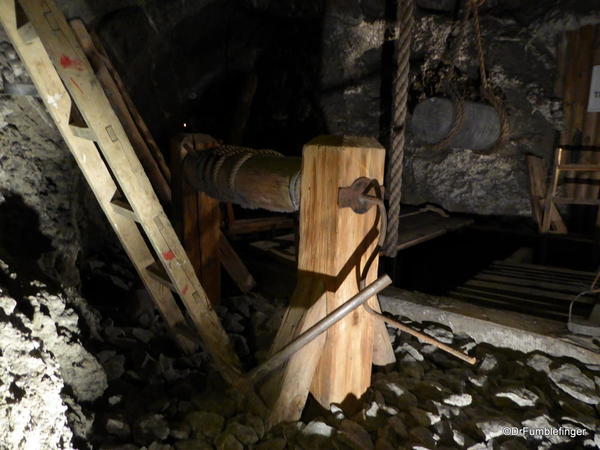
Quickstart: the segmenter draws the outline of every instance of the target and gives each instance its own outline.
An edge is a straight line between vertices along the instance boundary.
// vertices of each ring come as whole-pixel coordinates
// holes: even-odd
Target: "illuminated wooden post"
[[[297,286],[271,350],[275,352],[359,291],[358,274],[376,246],[378,238],[377,208],[371,208],[367,213],[358,214],[349,208],[341,208],[338,204],[338,188],[349,186],[359,177],[375,178],[382,184],[385,153],[383,148],[372,138],[322,136],[313,140],[304,147],[300,190],[300,232]],[[394,361],[394,355],[384,323],[376,320],[360,307],[294,355],[283,369],[275,373],[264,385],[261,393],[272,409],[270,426],[282,421],[297,420],[300,416],[309,392],[327,409],[332,402],[351,410],[356,399],[361,397],[370,385],[372,366],[375,357],[375,363],[385,365]],[[368,273],[367,282],[373,281],[377,275],[377,260]],[[372,308],[379,310],[377,298],[368,301]]]

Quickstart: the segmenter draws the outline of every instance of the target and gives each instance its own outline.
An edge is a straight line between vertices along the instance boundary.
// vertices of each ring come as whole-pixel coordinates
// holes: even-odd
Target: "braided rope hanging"
[[[394,47],[394,59],[396,71],[393,81],[393,105],[391,135],[391,143],[389,151],[388,166],[389,174],[386,189],[389,194],[387,215],[388,219],[387,233],[383,248],[383,255],[395,258],[397,250],[402,182],[402,172],[404,155],[405,133],[405,127],[409,79],[409,61],[412,33],[414,4],[414,0],[398,0],[396,23],[398,34]]]
[[[491,154],[505,145],[510,133],[508,116],[501,99],[493,93],[493,87],[489,82],[486,69],[484,48],[479,16],[479,8],[485,4],[486,0],[465,0],[463,15],[460,25],[457,39],[453,49],[450,53],[450,58],[445,61],[449,66],[445,75],[444,89],[453,102],[454,108],[454,117],[449,133],[440,141],[427,147],[431,150],[441,150],[449,147],[457,134],[461,131],[464,120],[464,100],[455,85],[457,81],[454,72],[455,68],[458,64],[459,54],[466,37],[468,23],[472,22],[479,67],[481,96],[496,110],[500,124],[500,134],[493,147],[486,152]]]

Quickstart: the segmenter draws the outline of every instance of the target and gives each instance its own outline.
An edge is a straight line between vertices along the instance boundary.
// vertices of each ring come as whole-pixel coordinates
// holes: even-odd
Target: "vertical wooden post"
[[[220,229],[221,215],[218,201],[203,193],[199,193],[193,190],[186,181],[181,171],[181,163],[188,149],[199,150],[195,144],[194,135],[179,135],[172,140],[171,147],[171,172],[172,208],[173,221],[177,232],[200,281],[204,288],[212,304],[216,304],[220,301],[221,279],[219,248],[221,234]]]
[[[381,184],[383,177],[385,151],[375,140],[370,138],[322,136],[313,140],[304,147],[302,169],[298,271],[298,284],[275,340],[272,351],[277,351],[303,331],[358,292],[359,273],[376,245],[378,237],[377,210],[373,208],[365,214],[357,214],[349,208],[339,208],[338,203],[338,188],[349,186],[359,177],[376,178]],[[309,392],[327,409],[332,402],[351,408],[354,400],[362,396],[370,384],[374,350],[374,328],[377,327],[379,361],[393,359],[391,345],[383,324],[374,320],[364,309],[359,308],[291,358],[286,366],[269,380],[262,391],[266,401],[273,407],[269,425],[299,418]],[[368,274],[368,281],[373,281],[377,274],[377,260]],[[374,308],[380,307],[374,297],[368,303]]]

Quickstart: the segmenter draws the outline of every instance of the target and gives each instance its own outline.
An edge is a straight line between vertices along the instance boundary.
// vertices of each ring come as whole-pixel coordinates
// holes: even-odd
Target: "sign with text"
[[[594,65],[593,68],[591,79],[589,96],[587,112],[600,112],[600,65]]]

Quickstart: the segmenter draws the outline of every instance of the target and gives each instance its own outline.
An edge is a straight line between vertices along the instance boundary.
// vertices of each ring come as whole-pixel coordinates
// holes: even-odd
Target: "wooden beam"
[[[235,219],[227,228],[227,234],[234,235],[247,234],[252,233],[294,228],[294,220],[292,217],[282,216],[273,216],[271,217],[265,217],[249,219]]]
[[[221,291],[221,276],[220,259],[218,254],[220,235],[221,218],[219,202],[203,193],[198,193],[187,183],[182,171],[182,162],[190,147],[194,151],[203,151],[196,148],[193,135],[179,135],[171,140],[171,165],[172,217],[177,232],[192,264],[213,305],[220,303]]]
[[[338,206],[338,189],[352,184],[355,179],[364,176],[377,179],[381,183],[383,179],[384,149],[372,138],[322,136],[313,140],[304,147],[302,165],[299,254],[298,265],[298,284],[273,345],[272,352],[277,351],[307,328],[358,292],[357,270],[361,269],[377,243],[378,233],[375,208],[362,215]],[[383,322],[374,320],[362,307],[335,325],[313,343],[293,356],[285,367],[264,386],[263,392],[272,408],[269,424],[298,419],[310,390],[317,401],[327,408],[332,403],[339,403],[352,410],[355,399],[360,398],[369,386],[373,360],[375,335],[385,340],[384,344],[391,347]],[[374,280],[377,274],[377,259],[367,275],[367,283]],[[369,300],[372,308],[378,308],[377,298]],[[379,354],[390,357],[389,349]],[[384,327],[375,333],[374,326]]]
[[[225,235],[221,233],[218,242],[219,245],[218,252],[221,263],[226,271],[236,284],[242,293],[249,293],[256,285],[256,281],[248,270],[239,256],[233,248]]]

